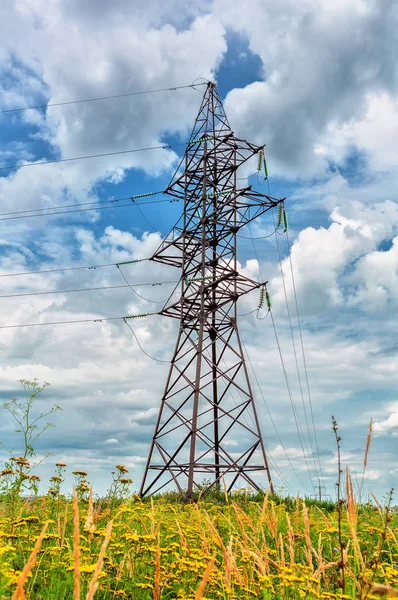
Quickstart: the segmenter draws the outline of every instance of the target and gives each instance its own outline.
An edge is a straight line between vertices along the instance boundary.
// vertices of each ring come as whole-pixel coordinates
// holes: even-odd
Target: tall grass
[[[72,499],[60,498],[60,520],[54,519],[57,507],[51,497],[45,496],[21,505],[19,518],[12,520],[7,516],[7,507],[0,503],[0,599],[63,600],[130,598],[134,600],[241,599],[357,598],[368,600],[396,595],[398,586],[398,515],[389,500],[381,510],[374,504],[357,504],[350,473],[347,469],[345,476],[345,502],[331,512],[297,498],[277,502],[268,495],[258,500],[244,494],[228,498],[228,503],[216,504],[205,499],[190,505],[169,503],[165,497],[145,503],[134,497],[112,507],[99,501],[91,503],[78,499],[75,492]],[[339,543],[339,520],[341,540],[344,544],[345,590],[341,584],[341,561]]]

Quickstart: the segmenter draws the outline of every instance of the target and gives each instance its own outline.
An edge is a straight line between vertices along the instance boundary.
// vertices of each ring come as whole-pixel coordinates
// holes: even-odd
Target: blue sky
[[[96,3],[58,0],[51,3],[21,1],[18,6],[6,2],[0,9],[4,49],[0,54],[0,109],[189,84],[201,76],[216,81],[235,134],[266,146],[271,195],[288,198],[289,234],[324,481],[330,496],[335,494],[336,457],[330,418],[333,413],[341,425],[345,464],[360,474],[369,418],[374,418],[374,438],[364,488],[382,495],[396,480],[398,422],[396,320],[398,298],[397,183],[396,136],[398,129],[396,48],[396,12],[389,1],[382,13],[372,0],[298,3],[245,0],[236,7],[223,0],[199,3],[191,9],[178,0],[165,7],[156,0],[138,4],[135,11],[123,0],[99,8]],[[18,394],[17,379],[34,377],[51,382],[42,406],[56,402],[64,408],[39,448],[41,454],[51,448],[55,460],[65,460],[72,469],[85,468],[100,492],[106,488],[114,462],[126,462],[138,488],[167,369],[143,356],[123,322],[93,324],[2,330],[1,398]],[[200,92],[191,89],[1,115],[0,161],[4,165],[109,152],[162,144],[178,144],[187,140],[201,99]],[[179,203],[144,205],[143,215],[133,207],[52,217],[0,221],[0,273],[99,264],[150,256],[182,213]],[[178,145],[173,149],[0,171],[0,213],[129,196],[166,188],[182,150]],[[264,438],[271,455],[295,492],[312,494],[317,474],[306,472],[270,320],[258,321],[253,315],[241,319],[241,331],[284,446],[306,488],[299,487],[255,386]],[[3,300],[1,324],[67,320],[152,311],[154,306],[123,289]],[[239,258],[244,274],[259,279],[259,268],[269,281],[277,330],[293,395],[303,428],[304,419],[276,243],[274,237],[254,242],[240,238]],[[117,268],[110,268],[1,279],[4,294],[123,284]],[[176,325],[156,317],[140,322],[136,334],[149,353],[166,358],[171,355]],[[302,378],[304,374],[286,239],[280,236],[280,254]],[[125,270],[130,282],[163,282],[177,278],[174,271],[143,263]],[[160,302],[172,288],[167,284],[138,288],[141,295]],[[18,439],[6,419],[0,427],[0,440],[18,448]],[[252,228],[253,237],[265,236],[272,231],[270,220],[262,217]],[[242,300],[242,313],[256,306],[257,296]],[[44,482],[51,472],[51,458],[40,470]],[[312,461],[311,446],[305,441],[306,458]]]

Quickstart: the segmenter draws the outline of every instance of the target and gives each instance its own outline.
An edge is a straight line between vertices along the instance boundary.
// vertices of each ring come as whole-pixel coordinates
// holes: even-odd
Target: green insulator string
[[[209,276],[207,277],[187,278],[185,280],[186,284],[189,285],[193,283],[193,282],[200,281],[210,280],[213,279]]]
[[[124,320],[136,319],[145,318],[145,317],[155,315],[159,313],[140,313],[142,314],[129,315],[125,315],[127,316],[123,317]]]
[[[263,157],[263,163],[264,175],[265,175],[264,179],[267,180],[268,178],[268,174],[267,165],[264,155]]]
[[[230,188],[230,189],[222,191],[218,191],[206,194],[206,198],[208,198],[220,196],[226,195],[232,192],[234,188]]]
[[[145,258],[143,259],[139,259],[127,261],[123,261],[123,262],[116,263],[117,268],[118,267],[122,265],[127,265],[131,264],[140,263],[149,260],[149,258]]]
[[[283,210],[283,217],[284,229],[285,233],[288,229],[288,221],[287,214],[285,210]]]
[[[257,167],[257,171],[260,172],[261,170],[264,158],[264,151],[262,150],[260,150],[258,154],[258,160]]]
[[[207,141],[212,141],[214,138],[210,136],[206,136],[208,137],[204,137],[196,139],[193,140],[188,143],[187,146],[190,147],[197,144],[201,144]]]
[[[278,206],[277,223],[276,227],[279,228],[282,223],[284,208],[283,202],[281,202]]]
[[[267,306],[269,311],[271,310],[272,304],[270,296],[267,290],[265,291],[265,295]]]
[[[140,194],[131,196],[130,198],[133,202],[137,199],[145,198],[157,195],[162,194],[165,192],[163,191],[158,191],[154,192],[144,193]]]
[[[265,286],[262,286],[260,289],[260,293],[258,305],[258,310],[262,310],[261,309],[264,305],[265,299],[266,289],[265,291]]]

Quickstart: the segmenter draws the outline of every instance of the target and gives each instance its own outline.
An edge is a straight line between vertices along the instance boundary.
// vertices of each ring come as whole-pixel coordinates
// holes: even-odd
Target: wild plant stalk
[[[8,447],[0,440],[0,446],[5,450],[9,457],[4,464],[5,468],[0,474],[0,494],[4,494],[7,498],[7,506],[12,519],[15,519],[15,514],[22,489],[27,490],[30,494],[37,495],[40,477],[32,473],[33,469],[42,463],[50,454],[49,452],[41,459],[32,464],[29,459],[36,457],[35,444],[47,429],[54,426],[51,422],[43,422],[48,416],[61,409],[59,406],[55,405],[48,411],[37,414],[35,410],[37,398],[49,384],[40,385],[36,378],[32,381],[23,379],[19,381],[23,388],[26,399],[20,400],[14,397],[9,401],[3,403],[3,407],[10,415],[17,426],[15,433],[19,434],[20,440],[19,457],[14,450]]]
[[[209,562],[206,568],[202,579],[196,591],[195,600],[201,600],[203,597],[204,592],[211,572],[214,566],[215,560],[215,554]]]
[[[340,559],[341,579],[340,586],[344,595],[345,593],[346,584],[345,577],[345,552],[346,544],[342,538],[342,506],[344,501],[341,497],[341,476],[342,472],[341,465],[341,448],[340,444],[341,438],[338,434],[338,423],[332,415],[332,425],[335,436],[337,448],[338,476],[338,480],[336,484],[337,488],[337,502],[338,524],[338,534],[340,553]]]
[[[360,488],[359,501],[362,502],[363,493],[364,485],[364,478],[368,460],[368,456],[371,443],[373,427],[372,417],[370,421],[368,430],[366,446],[364,458],[363,469],[361,483]]]
[[[387,537],[388,526],[391,520],[390,514],[393,495],[394,489],[392,488],[389,493],[387,501],[384,512],[384,520],[383,529],[380,536],[373,561],[373,566],[371,578],[367,582],[363,577],[363,595],[360,596],[361,600],[366,600],[373,587],[373,592],[376,585],[377,588],[377,584],[374,584],[374,579],[377,573],[377,571],[380,565],[382,551]],[[363,574],[365,577],[365,572]]]
[[[110,540],[113,526],[113,520],[108,522],[106,530],[106,534],[103,542],[101,548],[91,582],[90,581],[88,592],[86,596],[86,600],[93,600],[94,595],[98,588],[98,579],[102,569],[106,550]]]
[[[46,522],[36,542],[28,560],[23,569],[17,581],[16,588],[11,600],[25,600],[26,598],[24,591],[24,586],[33,567],[36,561],[37,555],[39,551],[44,537],[49,523]]]
[[[73,513],[74,535],[73,553],[74,557],[74,600],[80,600],[80,534],[79,513],[78,498],[76,489],[74,486],[73,493]]]

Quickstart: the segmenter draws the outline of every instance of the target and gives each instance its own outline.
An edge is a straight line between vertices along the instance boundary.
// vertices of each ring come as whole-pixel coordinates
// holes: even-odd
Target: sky
[[[381,497],[396,482],[398,454],[398,346],[397,342],[398,270],[397,141],[398,133],[398,5],[395,1],[351,0],[242,0],[238,4],[224,0],[172,1],[37,0],[4,0],[0,6],[0,128],[0,166],[28,165],[0,171],[0,274],[107,264],[150,257],[181,214],[181,204],[164,202],[142,206],[142,212],[116,201],[111,209],[26,218],[27,212],[6,219],[4,213],[84,203],[164,190],[175,169],[200,105],[202,87],[52,107],[47,104],[188,85],[208,80],[216,82],[235,135],[265,146],[271,195],[286,198],[291,261],[286,236],[255,240],[239,239],[239,259],[243,272],[256,279],[267,278],[278,338],[292,396],[303,432],[304,458],[271,321],[251,314],[239,319],[241,333],[262,391],[253,383],[263,436],[272,462],[282,473],[293,493],[314,495],[319,473],[311,468],[316,449],[306,433],[304,409],[310,410],[292,280],[293,267],[308,377],[322,469],[320,483],[334,499],[337,465],[331,415],[339,422],[343,461],[360,484],[369,422],[373,418],[373,437],[363,487]],[[153,361],[144,354],[122,320],[0,330],[0,397],[4,401],[21,394],[20,378],[50,382],[37,405],[39,413],[58,403],[63,409],[51,417],[55,427],[47,430],[37,444],[38,457],[53,453],[37,470],[45,486],[57,460],[69,465],[64,492],[71,491],[71,470],[85,470],[97,493],[107,490],[115,463],[127,465],[138,490],[176,335],[176,322],[155,315],[134,323],[135,333],[146,352],[167,363]],[[5,298],[14,294],[124,285],[116,266],[0,278],[1,325],[107,318],[157,310],[171,291],[176,270],[145,262],[125,267],[123,273],[131,284],[163,283],[135,288],[145,301],[128,288]],[[21,440],[5,410],[1,410],[0,440],[18,454]],[[115,152],[161,145],[172,148],[31,166],[32,162]],[[266,237],[274,228],[266,215],[250,227],[254,238]],[[256,307],[259,296],[254,293],[239,303],[242,314]],[[45,106],[29,111],[3,112],[25,106]],[[285,486],[273,469],[277,490]],[[243,176],[256,174],[255,163]]]

